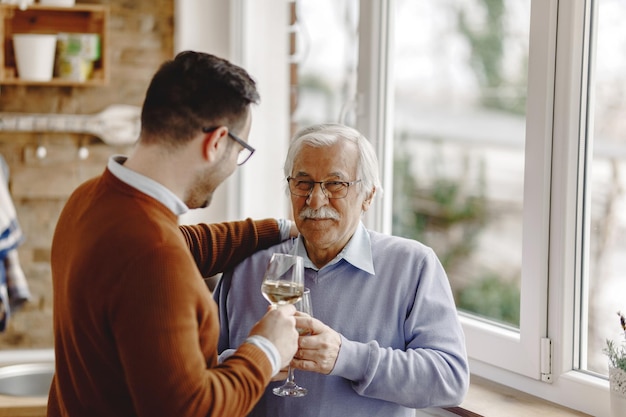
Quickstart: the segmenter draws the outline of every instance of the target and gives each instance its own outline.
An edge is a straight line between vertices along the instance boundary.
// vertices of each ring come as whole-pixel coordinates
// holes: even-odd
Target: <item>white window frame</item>
[[[393,131],[392,117],[393,111],[393,91],[390,84],[393,64],[391,57],[392,33],[390,29],[393,24],[392,0],[367,1],[361,0],[359,8],[359,43],[356,103],[356,129],[369,139],[376,150],[379,161],[383,192],[378,194],[363,220],[368,227],[388,233],[391,231],[391,195],[393,176],[393,141],[387,139],[392,137]]]
[[[589,11],[591,0],[532,0],[529,48],[528,99],[526,121],[522,274],[519,333],[463,314],[461,318],[466,337],[472,373],[560,404],[597,416],[608,416],[608,382],[604,379],[578,371],[573,367],[579,353],[574,343],[579,335],[581,311],[585,307],[573,301],[580,298],[582,249],[579,231],[584,224],[578,215],[583,204],[578,192],[582,179],[579,171],[582,137],[586,131],[586,100],[580,99],[586,94],[588,61]],[[393,64],[390,52],[394,0],[360,0],[360,27],[365,29],[359,35],[359,67],[357,89],[357,128],[373,141],[380,155],[385,189],[391,190],[393,144],[391,115],[393,111],[390,84]],[[367,220],[368,226],[390,233],[391,194],[386,192],[381,203],[371,208]],[[542,339],[551,341],[550,348],[542,348]]]

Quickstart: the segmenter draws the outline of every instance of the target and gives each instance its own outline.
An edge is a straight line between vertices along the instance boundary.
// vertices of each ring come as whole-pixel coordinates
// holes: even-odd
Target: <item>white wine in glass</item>
[[[304,273],[303,258],[299,256],[279,253],[274,253],[271,258],[264,276],[261,289],[263,296],[275,307],[280,305],[296,303],[302,296],[304,288]]]
[[[289,397],[301,397],[307,394],[308,390],[307,389],[296,384],[294,374],[294,369],[290,366],[288,369],[288,375],[286,380],[283,385],[280,386],[273,389],[274,395]],[[301,298],[295,305],[296,309],[311,316],[313,315],[312,310],[310,294],[310,289],[305,288]],[[308,329],[297,329],[301,335],[306,335],[309,333]]]

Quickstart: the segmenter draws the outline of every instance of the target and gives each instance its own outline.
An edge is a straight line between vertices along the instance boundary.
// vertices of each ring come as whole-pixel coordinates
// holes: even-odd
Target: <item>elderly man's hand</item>
[[[303,335],[299,337],[298,345],[298,349],[291,364],[294,368],[309,371],[317,372],[323,374],[329,374],[334,368],[341,346],[341,335],[322,322],[314,318],[301,313],[296,313],[296,326]]]

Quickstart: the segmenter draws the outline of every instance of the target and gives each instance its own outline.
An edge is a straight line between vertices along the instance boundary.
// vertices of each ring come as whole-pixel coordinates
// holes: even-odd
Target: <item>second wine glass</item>
[[[273,389],[273,393],[278,396],[295,397],[300,397],[306,395],[308,391],[306,388],[300,386],[295,383],[294,369],[289,365],[287,378],[283,385],[280,386]],[[295,305],[296,309],[311,316],[313,315],[310,294],[310,290],[305,287],[302,297]],[[309,333],[308,329],[297,329],[301,335],[306,335]]]

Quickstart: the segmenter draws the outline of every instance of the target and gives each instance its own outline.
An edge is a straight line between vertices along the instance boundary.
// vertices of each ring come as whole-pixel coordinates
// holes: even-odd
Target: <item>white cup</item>
[[[20,79],[32,81],[51,81],[53,74],[57,37],[58,36],[45,34],[14,34],[13,39],[14,47],[18,76]]]

